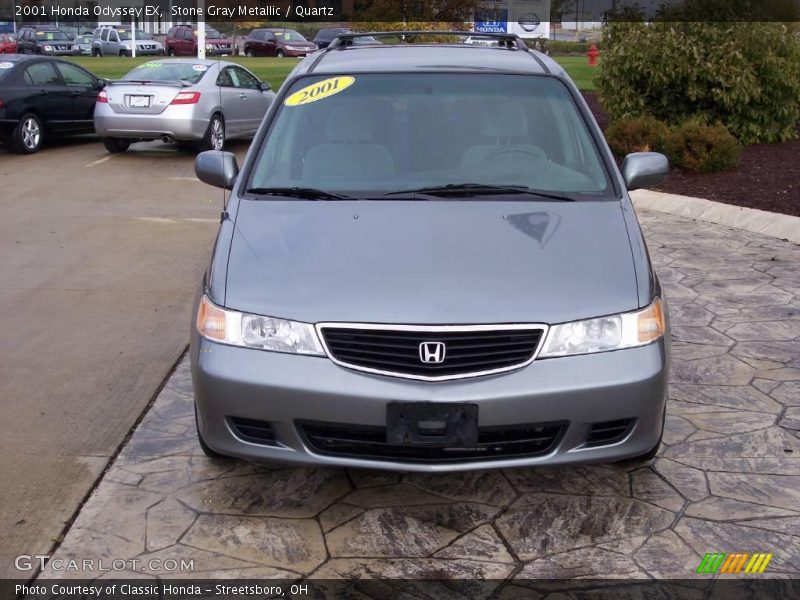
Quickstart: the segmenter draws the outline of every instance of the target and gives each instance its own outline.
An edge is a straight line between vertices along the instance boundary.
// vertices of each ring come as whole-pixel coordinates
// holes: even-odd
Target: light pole
[[[205,19],[204,11],[205,9],[205,0],[197,0],[198,14],[197,30],[198,58],[202,60],[206,58],[206,42]]]

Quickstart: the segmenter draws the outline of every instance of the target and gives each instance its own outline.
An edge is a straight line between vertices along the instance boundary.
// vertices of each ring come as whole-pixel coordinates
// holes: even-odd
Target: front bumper
[[[296,58],[300,58],[305,57],[310,54],[316,51],[316,48],[312,49],[301,50],[291,49],[284,49],[286,57]]]
[[[165,53],[163,48],[150,49],[144,50],[146,49],[137,48],[136,52],[137,56],[163,56]]]
[[[518,371],[473,379],[431,383],[357,372],[335,365],[329,358],[297,356],[222,345],[201,338],[193,331],[191,360],[199,429],[206,444],[222,454],[248,459],[303,464],[374,468],[404,471],[438,472],[579,462],[608,462],[641,455],[654,447],[660,436],[667,393],[668,351],[664,340],[639,348],[581,356],[538,360]],[[480,428],[560,422],[565,424],[563,433],[546,454],[498,459],[467,459],[457,462],[420,462],[323,455],[313,451],[297,425],[303,421],[369,426],[385,426],[388,402],[477,402]],[[270,422],[278,445],[273,447],[245,441],[233,433],[230,417]],[[633,426],[623,439],[606,446],[584,447],[592,424],[633,418]]]
[[[208,127],[209,117],[197,111],[197,105],[183,105],[167,106],[161,114],[116,113],[106,104],[96,103],[94,118],[95,130],[100,137],[122,138],[144,140],[152,140],[159,139],[165,136],[175,140],[192,141],[198,141],[203,138]]]

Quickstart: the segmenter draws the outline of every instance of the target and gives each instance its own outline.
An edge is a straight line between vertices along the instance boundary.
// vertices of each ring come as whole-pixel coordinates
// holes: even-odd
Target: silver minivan
[[[669,337],[666,301],[627,191],[658,183],[668,171],[667,158],[657,153],[632,153],[619,169],[582,96],[564,70],[548,56],[529,50],[516,36],[498,35],[494,46],[458,44],[354,45],[350,32],[300,63],[282,86],[240,169],[233,153],[211,151],[199,155],[194,169],[202,181],[230,190],[210,264],[198,292],[191,335],[191,355],[198,433],[205,454],[279,462],[427,472],[653,458],[661,442],[667,396]]]

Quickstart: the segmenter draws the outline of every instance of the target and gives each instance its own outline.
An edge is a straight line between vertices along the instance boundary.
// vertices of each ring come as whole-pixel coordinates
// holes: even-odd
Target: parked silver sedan
[[[237,64],[225,61],[188,59],[163,59],[146,62],[133,69],[120,80],[112,81],[99,93],[94,114],[95,127],[109,153],[124,152],[132,142],[161,139],[165,142],[185,142],[204,149],[222,150],[227,139],[253,136],[275,96],[268,83],[260,81],[254,74]]]

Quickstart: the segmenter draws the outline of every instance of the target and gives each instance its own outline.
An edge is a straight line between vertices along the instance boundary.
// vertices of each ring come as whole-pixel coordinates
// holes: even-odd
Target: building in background
[[[480,33],[509,33],[516,34],[524,38],[534,38],[549,37],[550,29],[550,0],[484,0],[480,7],[475,11],[474,31]]]

